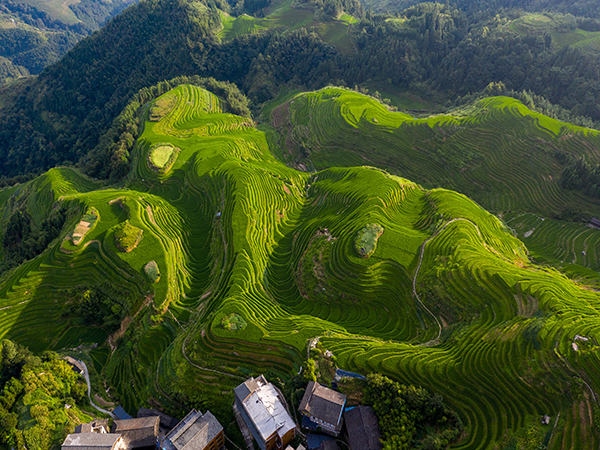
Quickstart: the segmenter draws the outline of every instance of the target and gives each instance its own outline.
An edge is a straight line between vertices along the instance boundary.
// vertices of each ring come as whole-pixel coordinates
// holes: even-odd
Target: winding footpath
[[[437,324],[439,329],[436,337],[425,343],[417,344],[419,346],[430,346],[437,345],[441,336],[443,327],[440,321],[422,301],[419,296],[416,289],[418,275],[423,261],[425,248],[428,242],[429,242],[440,234],[448,225],[461,220],[469,223],[475,227],[484,247],[489,251],[492,252],[501,258],[506,260],[506,258],[493,248],[487,245],[478,226],[470,220],[465,218],[455,218],[445,223],[440,229],[435,231],[433,235],[423,242],[420,253],[419,262],[413,278],[412,289],[413,295],[422,307],[433,317]]]
[[[83,366],[83,375],[86,381],[87,385],[87,393],[90,404],[92,407],[101,412],[109,415],[113,418],[117,417],[110,411],[104,409],[98,406],[92,401],[91,396],[91,386],[88,369],[86,363],[80,360],[75,360]]]

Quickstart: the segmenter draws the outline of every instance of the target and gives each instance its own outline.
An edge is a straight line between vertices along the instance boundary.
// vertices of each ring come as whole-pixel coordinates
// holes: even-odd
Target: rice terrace
[[[3,275],[0,287],[0,336],[26,345],[35,351],[76,352],[91,372],[93,394],[134,414],[142,406],[180,412],[190,401],[214,412],[229,434],[239,433],[231,408],[234,387],[250,376],[264,375],[285,385],[305,366],[309,343],[315,339],[334,357],[322,362],[356,374],[380,373],[400,383],[419,385],[441,395],[465,428],[452,447],[467,450],[517,448],[596,449],[600,444],[597,394],[600,390],[600,294],[597,290],[599,230],[540,217],[570,204],[600,214],[600,204],[557,183],[562,169],[554,155],[559,151],[600,161],[600,133],[537,114],[512,97],[489,97],[446,114],[421,119],[390,110],[376,99],[348,89],[333,87],[282,96],[264,106],[261,123],[230,113],[225,99],[194,85],[179,85],[143,110],[143,130],[133,150],[133,170],[118,184],[92,180],[74,168],[57,167],[26,183],[0,190],[0,217],[9,217],[11,205],[22,201],[33,220],[40,221],[58,207],[67,212],[61,233],[44,252]],[[87,307],[85,293],[96,286],[117,305],[112,311],[98,300],[102,316],[83,321],[64,312]],[[245,19],[239,17],[224,33],[235,33]],[[559,249],[548,244],[560,240]]]

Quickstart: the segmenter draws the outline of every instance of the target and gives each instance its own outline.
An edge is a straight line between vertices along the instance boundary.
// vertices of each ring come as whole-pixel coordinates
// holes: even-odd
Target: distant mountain
[[[14,63],[15,69],[8,71],[0,69],[0,83],[29,74],[38,74],[47,66],[57,61],[65,54],[81,39],[101,27],[106,21],[120,12],[135,0],[84,0],[80,2],[64,2],[56,0],[42,2],[5,0],[0,3],[0,57]]]

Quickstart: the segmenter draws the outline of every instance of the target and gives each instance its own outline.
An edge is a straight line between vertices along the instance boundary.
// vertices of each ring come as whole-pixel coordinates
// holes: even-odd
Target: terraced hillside
[[[272,109],[270,121],[283,137],[281,158],[289,164],[316,170],[334,166],[372,165],[409,178],[426,186],[452,188],[468,195],[489,210],[503,212],[511,210],[537,212],[547,216],[562,209],[566,205],[579,207],[596,215],[600,213],[599,202],[564,189],[558,184],[563,167],[555,155],[561,151],[597,162],[600,158],[600,135],[597,131],[574,126],[530,111],[519,101],[506,97],[493,97],[482,100],[473,106],[449,115],[434,116],[427,119],[414,119],[407,114],[392,112],[375,100],[351,91],[334,88],[326,88],[315,92],[299,94]]]
[[[376,370],[403,382],[419,384],[442,394],[459,415],[467,430],[455,448],[481,449],[546,444],[552,449],[595,449],[598,445],[595,393],[600,387],[597,341],[600,336],[600,295],[554,270],[530,262],[527,248],[503,222],[460,193],[444,189],[428,189],[377,168],[362,166],[392,159],[397,171],[417,176],[419,164],[430,164],[431,172],[422,177],[428,184],[449,183],[465,187],[492,167],[503,167],[515,142],[531,144],[532,156],[546,170],[558,170],[545,149],[564,144],[565,151],[592,153],[595,134],[530,114],[523,107],[504,98],[487,99],[465,118],[439,117],[422,122],[387,110],[380,104],[339,88],[301,95],[272,112],[284,149],[276,147],[274,130],[260,131],[251,120],[222,112],[222,101],[211,93],[193,86],[180,86],[161,97],[169,108],[157,121],[147,121],[136,147],[133,170],[119,186],[103,186],[81,176],[73,169],[55,169],[28,184],[0,192],[3,221],[23,198],[39,218],[57,205],[68,207],[69,215],[61,236],[41,255],[3,276],[0,291],[0,334],[44,350],[94,342],[103,344],[90,352],[91,366],[107,379],[112,397],[132,413],[138,405],[155,404],[176,412],[192,405],[211,409],[226,426],[226,433],[234,433],[231,388],[249,374],[266,373],[285,382],[303,366],[308,340],[317,337],[336,357],[340,368],[366,374]],[[56,293],[77,283],[88,285],[109,279],[135,298],[119,328],[104,345],[106,332],[60,314],[68,299]],[[520,184],[497,177],[499,197],[486,190],[481,198],[495,205],[535,205],[536,200],[590,202],[559,189],[555,182],[539,187],[536,177],[514,163]],[[129,254],[117,251],[113,232],[126,221],[143,231],[143,238]],[[65,239],[92,207],[100,218],[77,246]],[[165,146],[180,149],[168,170],[158,171],[150,160],[152,150]],[[367,259],[357,251],[356,238],[365,227],[377,230],[377,245]],[[320,170],[309,172],[289,168],[273,155],[292,161],[300,145],[309,151],[308,163]],[[468,169],[450,176],[460,156],[459,136],[469,145],[472,156],[462,162]],[[153,260],[161,276],[153,285],[143,269]],[[551,415],[550,425],[540,425],[540,417]],[[225,326],[233,318],[244,327]],[[448,152],[433,154],[438,145]]]
[[[266,17],[260,18],[245,14],[235,17],[222,13],[221,18],[223,27],[219,34],[222,39],[229,40],[245,35],[263,32],[266,30],[279,28],[287,30],[296,30],[300,28],[305,28],[318,34],[322,40],[334,46],[341,52],[347,54],[353,54],[356,50],[349,36],[353,24],[359,21],[352,16],[344,13],[337,20],[320,16],[311,8],[295,4],[292,0],[278,0],[273,2],[268,9]]]

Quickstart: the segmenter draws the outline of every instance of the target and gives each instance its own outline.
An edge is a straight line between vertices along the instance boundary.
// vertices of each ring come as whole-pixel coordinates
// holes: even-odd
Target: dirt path
[[[416,288],[417,280],[424,256],[425,245],[440,234],[448,225],[461,220],[469,223],[475,227],[484,247],[489,251],[495,254],[505,261],[507,259],[496,250],[485,243],[483,236],[478,226],[470,220],[465,218],[455,218],[447,222],[422,244],[420,253],[419,262],[413,278],[413,282],[412,291],[413,295],[422,307],[433,317],[437,324],[439,329],[436,337],[427,342],[416,345],[423,346],[430,346],[437,345],[439,342],[443,327],[439,319],[427,308],[418,295]]]
[[[109,415],[113,418],[117,417],[110,411],[104,409],[98,406],[92,401],[91,396],[91,384],[90,382],[88,369],[86,364],[84,361],[78,360],[83,366],[84,370],[83,374],[87,384],[88,389],[87,390],[87,395],[91,406],[97,410],[101,412]]]

